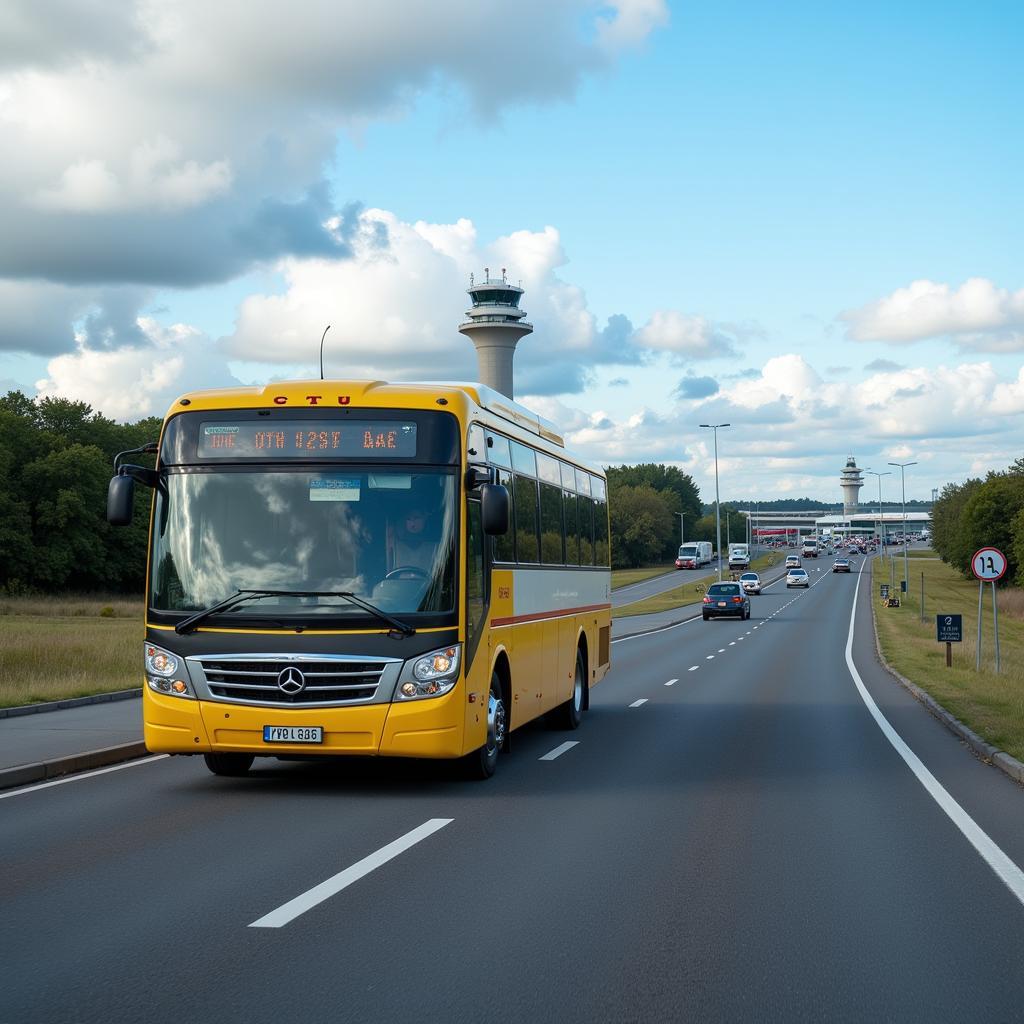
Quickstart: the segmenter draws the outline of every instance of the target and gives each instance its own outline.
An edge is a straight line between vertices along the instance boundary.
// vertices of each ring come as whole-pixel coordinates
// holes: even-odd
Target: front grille
[[[370,702],[375,698],[382,675],[390,661],[382,659],[351,659],[339,657],[303,660],[276,658],[261,659],[257,658],[232,659],[224,658],[197,659],[202,667],[210,694],[214,699],[281,706],[304,706],[318,704],[341,704]],[[288,669],[298,669],[306,683],[298,693],[288,693],[277,684],[282,673]]]

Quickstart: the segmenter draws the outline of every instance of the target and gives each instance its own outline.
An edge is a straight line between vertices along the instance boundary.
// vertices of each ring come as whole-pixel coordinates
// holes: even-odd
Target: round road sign
[[[993,547],[983,547],[974,554],[971,565],[973,573],[980,581],[998,581],[1006,572],[1007,562],[1002,552]]]

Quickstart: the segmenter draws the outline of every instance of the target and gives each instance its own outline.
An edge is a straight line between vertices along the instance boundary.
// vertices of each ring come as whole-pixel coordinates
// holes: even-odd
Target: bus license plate
[[[303,743],[318,744],[323,742],[323,727],[274,726],[265,725],[263,731],[263,741],[269,743]]]

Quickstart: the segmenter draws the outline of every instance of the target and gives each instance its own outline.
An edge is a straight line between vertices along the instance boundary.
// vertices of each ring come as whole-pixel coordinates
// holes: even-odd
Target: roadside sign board
[[[936,619],[936,641],[949,643],[953,642],[960,643],[963,638],[962,614],[937,614]]]
[[[983,582],[988,581],[994,582],[1002,578],[1006,571],[1007,561],[1003,553],[994,547],[983,547],[974,554],[971,564],[974,576]]]
[[[885,599],[889,597],[890,584],[884,584],[880,584],[880,598]]]

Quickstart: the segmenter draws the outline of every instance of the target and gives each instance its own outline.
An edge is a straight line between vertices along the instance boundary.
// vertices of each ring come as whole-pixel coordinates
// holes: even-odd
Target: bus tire
[[[586,670],[582,650],[578,649],[576,660],[573,691],[568,700],[557,706],[549,713],[549,723],[554,728],[564,730],[575,730],[581,723],[586,700]]]
[[[505,742],[507,733],[507,715],[500,676],[495,671],[491,678],[488,700],[487,721],[487,738],[485,744],[464,758],[464,767],[469,778],[481,780],[490,778],[495,772],[500,751]]]
[[[214,775],[229,777],[241,777],[247,774],[254,761],[254,755],[235,753],[208,753],[203,755],[207,767]]]

